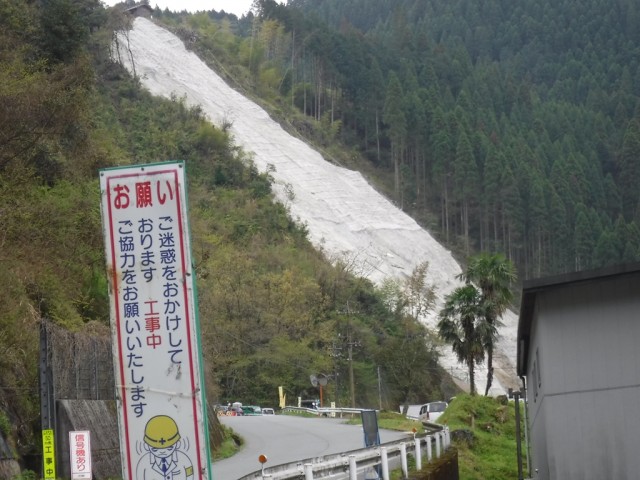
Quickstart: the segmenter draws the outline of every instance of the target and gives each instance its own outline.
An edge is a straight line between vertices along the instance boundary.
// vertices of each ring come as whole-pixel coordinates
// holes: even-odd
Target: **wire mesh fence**
[[[52,369],[55,395],[56,399],[114,400],[114,377],[110,336],[84,332],[71,332],[48,322],[45,326],[47,330],[49,351],[49,363]]]

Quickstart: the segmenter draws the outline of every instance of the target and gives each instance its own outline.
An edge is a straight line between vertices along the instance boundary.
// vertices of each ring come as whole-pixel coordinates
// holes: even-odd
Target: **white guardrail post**
[[[428,435],[424,438],[426,438],[426,442],[427,460],[429,464],[432,460],[433,458],[432,449],[432,435]]]
[[[390,476],[389,475],[389,465],[388,461],[387,448],[385,447],[381,447],[380,450],[381,458],[382,476],[383,480],[389,480]]]
[[[354,455],[349,455],[349,479],[352,480],[357,480],[357,469],[356,456]]]
[[[421,454],[420,442],[421,442],[420,438],[415,438],[415,452],[416,470],[420,471],[422,469]]]
[[[408,469],[407,454],[406,443],[402,443],[400,446],[401,458],[401,466],[403,478],[407,478],[408,476]]]
[[[304,470],[305,480],[313,480],[313,464],[309,463],[305,463],[304,466]]]

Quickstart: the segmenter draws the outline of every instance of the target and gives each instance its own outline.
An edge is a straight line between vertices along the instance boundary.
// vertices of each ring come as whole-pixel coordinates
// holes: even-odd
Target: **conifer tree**
[[[623,213],[626,221],[636,220],[640,220],[638,209],[640,201],[640,167],[640,121],[633,119],[628,124],[625,134],[619,160],[620,170],[620,181]]]
[[[403,101],[404,97],[402,87],[398,78],[395,72],[390,72],[385,99],[383,119],[388,128],[389,134],[391,141],[392,157],[394,176],[394,189],[396,201],[400,199],[400,175],[403,151],[407,132],[407,127],[405,114],[403,110]]]

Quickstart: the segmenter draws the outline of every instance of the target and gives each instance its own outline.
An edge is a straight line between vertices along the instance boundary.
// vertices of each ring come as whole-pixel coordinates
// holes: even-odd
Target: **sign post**
[[[374,410],[361,410],[361,416],[364,434],[364,441],[365,447],[369,447],[377,445],[380,445],[380,438],[377,417],[377,412]]]
[[[204,386],[196,302],[196,290],[190,248],[184,163],[170,162],[100,170],[102,216],[111,309],[111,323],[123,480],[149,479],[151,475],[192,479],[211,479]]]
[[[90,431],[69,431],[70,460],[71,480],[92,480],[91,450],[90,441]]]
[[[56,480],[55,453],[55,438],[53,429],[42,429],[43,451],[44,480]]]
[[[380,445],[380,437],[377,416],[377,412],[374,410],[361,410],[361,416],[364,434],[364,441],[365,447]],[[370,468],[365,474],[366,479],[372,478],[377,479],[382,478],[382,473],[380,464]],[[373,476],[368,476],[371,472]]]

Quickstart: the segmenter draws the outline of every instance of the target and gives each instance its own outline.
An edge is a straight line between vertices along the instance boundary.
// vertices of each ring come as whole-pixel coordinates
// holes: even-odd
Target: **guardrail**
[[[408,459],[409,451],[415,458],[416,471],[422,470],[422,459],[424,453],[428,462],[438,458],[450,447],[450,436],[448,427],[441,427],[441,430],[427,435],[417,435],[411,432],[413,438],[406,440],[400,440],[362,449],[331,455],[307,459],[292,463],[269,467],[265,467],[261,470],[245,476],[237,480],[288,480],[304,478],[306,480],[318,480],[331,478],[333,480],[356,480],[358,475],[375,468],[379,471],[382,480],[390,480],[389,468],[391,464],[400,465],[405,479],[408,475]]]
[[[363,409],[359,408],[337,408],[321,407],[313,409],[311,408],[290,406],[286,406],[281,410],[284,412],[297,412],[306,413],[319,416],[334,416],[338,415],[342,416],[344,414],[355,414],[360,415]]]
[[[341,419],[343,415],[361,415],[362,409],[358,408],[350,408],[346,407],[342,408],[329,408],[323,407],[314,409],[303,407],[286,406],[281,410],[284,412],[297,412],[320,416],[328,417],[329,416],[334,417],[339,415]],[[443,426],[439,424],[427,421],[423,421],[422,424],[428,434],[434,433],[442,430]],[[405,417],[417,420],[419,419],[407,416]]]

